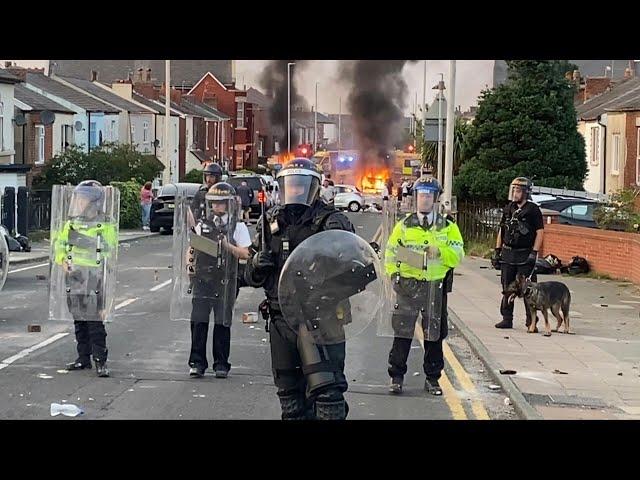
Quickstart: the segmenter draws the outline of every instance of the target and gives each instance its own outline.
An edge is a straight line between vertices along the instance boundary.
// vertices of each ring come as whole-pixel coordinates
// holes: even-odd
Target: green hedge
[[[203,181],[203,174],[202,169],[193,169],[186,173],[181,180],[182,182],[193,183],[202,183]]]
[[[140,200],[140,191],[143,186],[133,179],[129,181],[125,182],[111,182],[110,185],[119,189],[120,193],[120,220],[119,224],[120,228],[133,229],[140,228],[142,224]]]

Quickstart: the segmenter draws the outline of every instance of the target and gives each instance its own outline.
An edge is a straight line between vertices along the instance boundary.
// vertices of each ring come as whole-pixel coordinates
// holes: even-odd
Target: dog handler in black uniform
[[[504,292],[509,284],[516,279],[517,274],[522,274],[536,282],[537,278],[533,272],[539,251],[543,243],[544,223],[540,208],[534,203],[530,201],[531,197],[532,182],[524,177],[517,177],[511,183],[509,195],[510,203],[504,208],[496,243],[496,247],[491,260],[493,267],[501,272],[501,285]],[[500,311],[503,320],[496,324],[495,328],[512,328],[514,304],[508,301],[509,295],[503,294]],[[531,313],[525,305],[527,328],[531,323]],[[533,330],[537,333],[537,327]]]

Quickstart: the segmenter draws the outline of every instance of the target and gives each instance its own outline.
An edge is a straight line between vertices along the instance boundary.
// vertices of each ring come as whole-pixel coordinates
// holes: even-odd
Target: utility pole
[[[449,97],[447,105],[446,145],[445,158],[445,165],[444,204],[446,211],[451,211],[453,165],[454,147],[455,111],[455,92],[456,70],[456,60],[450,60],[449,65]]]

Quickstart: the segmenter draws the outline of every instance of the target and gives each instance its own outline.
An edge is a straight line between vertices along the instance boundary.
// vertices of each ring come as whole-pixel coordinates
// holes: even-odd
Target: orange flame
[[[369,168],[361,179],[360,183],[361,189],[364,193],[381,193],[384,189],[386,183],[390,177],[390,172],[388,168],[380,167],[376,168]]]
[[[283,165],[288,162],[294,159],[295,157],[294,153],[292,152],[287,151],[280,153],[277,155],[278,161],[278,163],[283,164]]]

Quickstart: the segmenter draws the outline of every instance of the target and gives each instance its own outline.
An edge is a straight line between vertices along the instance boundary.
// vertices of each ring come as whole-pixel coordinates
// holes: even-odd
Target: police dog
[[[526,306],[530,309],[531,313],[532,321],[528,328],[528,333],[534,333],[537,331],[536,326],[537,321],[536,312],[541,311],[544,317],[545,323],[545,331],[544,336],[551,336],[551,330],[548,318],[548,310],[549,308],[557,320],[557,327],[553,331],[557,332],[564,321],[564,333],[569,334],[570,330],[569,310],[570,308],[571,296],[568,287],[563,283],[554,281],[535,283],[521,274],[518,274],[515,281],[508,285],[507,290],[502,294],[509,295],[509,302],[512,304],[516,297],[520,298],[524,298]]]

